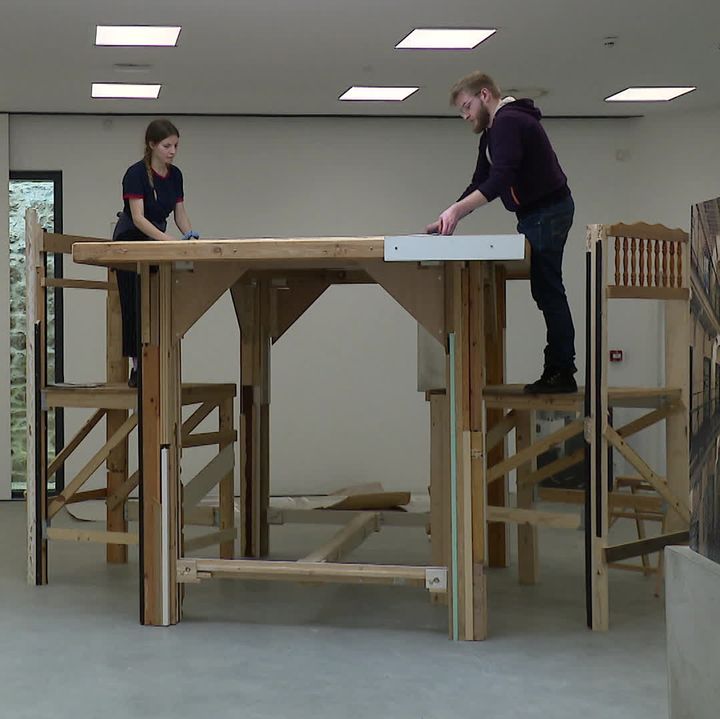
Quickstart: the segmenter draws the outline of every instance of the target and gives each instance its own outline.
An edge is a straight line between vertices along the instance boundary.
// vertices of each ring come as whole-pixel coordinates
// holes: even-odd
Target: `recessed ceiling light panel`
[[[396,49],[473,49],[495,33],[497,29],[452,29],[430,28],[419,28],[414,30],[396,45]]]
[[[420,88],[416,87],[362,86],[353,86],[340,96],[338,100],[345,101],[402,101],[406,99],[416,92]]]
[[[630,87],[609,97],[605,98],[605,102],[650,102],[669,101],[693,91],[697,88],[693,86],[688,86],[684,87]]]
[[[159,84],[135,84],[113,83],[92,83],[92,97],[100,99],[157,99],[162,86]]]
[[[125,47],[136,46],[169,47],[176,46],[181,29],[179,26],[96,26],[96,46],[121,46]]]

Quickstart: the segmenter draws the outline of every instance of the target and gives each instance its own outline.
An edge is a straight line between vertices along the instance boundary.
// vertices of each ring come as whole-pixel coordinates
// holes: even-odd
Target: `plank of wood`
[[[52,476],[64,463],[68,458],[106,414],[106,409],[100,409],[91,416],[74,436],[56,456],[47,469],[48,477]]]
[[[47,531],[48,539],[54,540],[71,541],[83,543],[95,543],[119,545],[138,545],[140,536],[136,533],[109,531],[80,530],[69,528],[60,528],[50,527]]]
[[[344,556],[350,553],[364,542],[366,538],[380,529],[379,514],[374,512],[360,514],[351,519],[349,523],[338,532],[329,540],[299,561],[306,562],[337,562]]]
[[[610,509],[628,508],[657,513],[662,512],[665,500],[658,496],[632,495],[628,493],[612,492],[608,498]],[[585,499],[585,490],[572,490],[540,487],[539,492],[541,500],[554,503],[584,504]]]
[[[140,477],[140,473],[138,469],[127,479],[120,485],[116,487],[112,494],[109,495],[107,499],[107,505],[109,509],[115,509],[123,504],[132,491],[136,489],[138,485]]]
[[[225,578],[311,582],[327,582],[361,584],[388,584],[398,586],[412,586],[425,588],[428,574],[433,572],[442,573],[446,569],[442,567],[434,567],[399,565],[354,564],[260,560],[183,559],[178,560],[178,582],[196,581],[196,579]]]
[[[226,441],[218,444],[218,449],[220,453],[229,448],[233,454],[232,468],[219,482],[219,524],[221,531],[232,532],[232,537],[220,542],[219,552],[221,559],[234,559],[234,543],[237,533],[235,526],[234,497],[235,475],[236,473],[234,443]],[[219,406],[219,416],[218,425],[220,433],[234,432],[233,404],[233,398],[226,398]]]
[[[108,383],[127,383],[128,361],[122,354],[122,329],[121,308],[115,273],[108,271],[108,291],[106,295],[106,379]],[[107,495],[113,495],[124,484],[128,476],[128,439],[121,441],[107,456]],[[108,504],[106,508],[106,522],[107,530],[113,532],[128,532],[128,527],[123,505],[120,503],[112,507]],[[127,409],[107,411],[106,430],[106,440],[111,439],[114,434],[124,423],[128,416]],[[128,550],[126,544],[108,544],[106,551],[107,563],[124,564],[128,561]]]
[[[73,260],[78,263],[115,266],[124,264],[147,263],[155,264],[178,261],[211,262],[232,260],[239,261],[265,260],[334,259],[362,260],[367,259],[382,259],[384,255],[384,237],[366,237],[283,238],[267,238],[185,241],[102,242],[74,244],[73,249]]]
[[[72,254],[72,248],[75,243],[100,242],[107,242],[104,239],[48,232],[44,234],[42,242],[42,251],[49,253]]]
[[[46,519],[47,493],[47,476],[45,472],[46,448],[46,416],[42,409],[41,393],[47,382],[45,345],[44,341],[45,305],[45,292],[42,286],[44,275],[44,263],[41,256],[43,231],[38,222],[37,212],[33,209],[28,209],[25,214],[25,246],[26,300],[26,404],[27,422],[26,445],[26,512],[27,580],[30,585],[47,584],[47,542],[43,535]]]
[[[690,521],[690,513],[686,502],[675,495],[670,489],[667,481],[655,473],[632,447],[625,442],[612,427],[607,427],[605,434],[608,440],[638,472],[645,479],[646,479],[688,525]]]
[[[110,283],[103,281],[86,280],[66,278],[46,278],[43,282],[43,287],[50,287],[72,289],[87,289],[108,291],[111,287]]]
[[[48,511],[48,517],[52,518],[60,511],[70,497],[81,488],[84,484],[107,458],[111,450],[124,440],[127,436],[137,425],[138,419],[134,412],[118,429],[105,444],[88,462],[50,505]]]
[[[680,410],[679,405],[670,402],[670,404],[648,413],[616,429],[618,435],[623,438],[627,438],[665,419]]]
[[[491,505],[488,509],[488,518],[494,521],[537,527],[542,526],[557,529],[578,529],[581,525],[580,515],[573,513],[538,511],[540,510],[508,507],[495,507]]]
[[[605,550],[605,557],[608,562],[615,562],[630,558],[654,553],[660,551],[665,547],[671,545],[686,544],[689,540],[689,531],[680,531],[637,540],[613,546],[608,546]]]
[[[184,539],[184,549],[185,553],[191,552],[200,549],[217,544],[221,546],[228,544],[233,544],[237,534],[237,529],[233,527],[189,539]]]
[[[531,487],[571,467],[578,465],[584,461],[585,450],[582,448],[567,455],[563,456],[549,463],[538,470],[529,473],[518,478],[518,488],[522,487]]]
[[[484,386],[488,384],[501,384],[505,381],[506,327],[506,276],[505,269],[497,265],[485,267],[483,288],[485,361],[486,367]],[[489,521],[487,529],[487,556],[488,566],[492,568],[505,568],[510,566],[510,553],[509,530],[507,524]],[[500,409],[484,409],[484,395],[480,391],[479,396],[480,407],[470,410],[476,414],[472,427],[482,427],[482,418],[485,414],[485,423],[489,435],[497,423],[503,420],[504,412]],[[509,484],[507,478],[487,485],[487,502],[496,506],[509,506]],[[505,457],[505,442],[501,441],[491,447],[486,443],[487,460],[481,471],[485,472],[487,467],[502,461]],[[472,394],[478,395],[477,388]]]
[[[182,442],[183,448],[188,448],[226,443],[231,443],[237,441],[237,430],[226,430],[221,432],[213,432],[190,434],[183,438]]]
[[[490,451],[506,438],[507,434],[515,428],[517,419],[516,410],[512,409],[506,414],[501,419],[490,426],[486,435],[486,449]]]
[[[559,444],[583,432],[584,428],[584,422],[581,418],[571,422],[567,425],[544,438],[533,443],[529,446],[506,460],[490,468],[488,472],[488,481],[491,482],[503,476],[508,472],[533,459],[545,451],[552,446]]]
[[[183,441],[188,437],[193,430],[197,428],[202,421],[213,412],[218,405],[216,403],[204,402],[182,423],[182,437]]]
[[[184,486],[183,497],[183,510],[190,510],[200,502],[209,492],[215,486],[234,469],[234,448],[230,443],[220,452],[191,480]]]
[[[664,300],[680,300],[689,301],[689,288],[644,287],[629,286],[611,286],[606,289],[609,299],[641,299]]]
[[[535,585],[539,579],[539,546],[537,530],[537,526],[529,523],[519,523],[517,528],[518,554],[518,580],[521,585]],[[536,471],[536,456],[517,466],[517,502],[519,510],[532,511],[534,504],[534,486],[524,480]],[[535,444],[534,423],[534,413],[527,411],[518,411],[516,431],[516,454],[522,454],[529,455],[528,450]]]

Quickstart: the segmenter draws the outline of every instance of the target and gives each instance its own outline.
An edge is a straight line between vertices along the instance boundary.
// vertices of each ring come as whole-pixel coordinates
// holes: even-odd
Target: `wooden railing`
[[[657,299],[687,299],[689,295],[689,264],[688,260],[689,236],[683,230],[667,228],[661,225],[649,225],[643,222],[632,225],[620,224],[605,226],[609,267],[609,274],[615,282],[608,285],[608,298]]]

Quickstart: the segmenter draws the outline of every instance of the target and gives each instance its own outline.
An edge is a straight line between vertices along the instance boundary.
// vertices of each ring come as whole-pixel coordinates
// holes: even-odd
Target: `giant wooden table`
[[[402,238],[353,237],[154,242],[86,242],[73,245],[73,258],[78,263],[133,268],[139,272],[141,360],[138,397],[141,485],[141,620],[148,625],[173,625],[181,619],[183,584],[218,577],[408,584],[447,590],[451,635],[461,639],[484,639],[487,626],[486,589],[488,558],[486,466],[482,393],[490,372],[493,381],[502,383],[503,314],[498,287],[506,268],[501,260],[522,258],[524,243],[520,236],[508,236],[506,243],[500,238],[435,238],[437,251],[428,252],[421,237],[402,246]],[[268,545],[269,447],[268,443],[270,347],[331,284],[378,283],[445,347],[449,409],[450,501],[446,543],[451,549],[445,567],[265,561]],[[239,543],[242,559],[200,559],[183,557],[181,533],[182,513],[182,484],[180,480],[181,340],[186,331],[230,288],[241,332],[241,518]]]

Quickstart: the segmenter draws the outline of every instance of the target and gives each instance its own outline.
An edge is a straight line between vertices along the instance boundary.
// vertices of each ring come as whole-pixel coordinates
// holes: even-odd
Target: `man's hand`
[[[426,234],[439,234],[440,230],[440,224],[439,220],[429,224],[426,228]]]
[[[453,234],[458,223],[466,214],[461,209],[458,203],[454,203],[441,214],[435,224],[437,227],[437,232],[442,235],[451,235]]]

